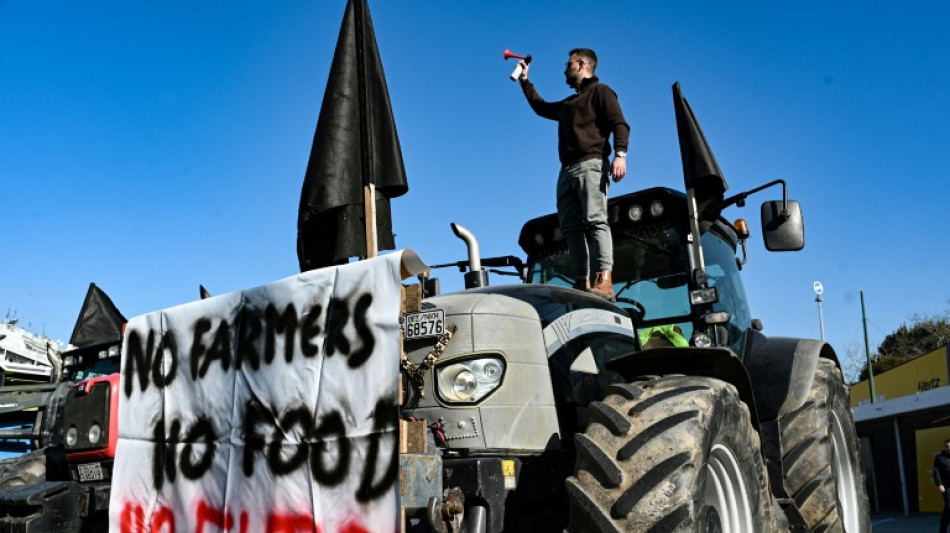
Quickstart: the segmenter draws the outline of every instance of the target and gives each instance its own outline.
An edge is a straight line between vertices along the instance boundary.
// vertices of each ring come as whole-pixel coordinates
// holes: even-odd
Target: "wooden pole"
[[[378,253],[376,216],[375,203],[375,186],[372,182],[364,186],[364,198],[366,249],[366,258],[370,258],[377,257]]]

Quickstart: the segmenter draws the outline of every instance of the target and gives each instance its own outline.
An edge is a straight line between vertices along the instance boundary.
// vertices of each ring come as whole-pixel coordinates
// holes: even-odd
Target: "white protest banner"
[[[119,434],[110,499],[110,531],[121,533],[204,533],[391,532],[399,530],[397,400],[399,349],[400,281],[423,265],[409,250],[368,260],[302,273],[258,288],[231,293],[136,317],[129,322],[123,343],[119,412]]]

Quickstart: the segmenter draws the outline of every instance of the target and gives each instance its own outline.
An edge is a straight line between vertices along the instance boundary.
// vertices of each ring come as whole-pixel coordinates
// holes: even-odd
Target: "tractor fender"
[[[629,381],[640,377],[662,375],[681,375],[709,377],[719,379],[734,386],[737,390],[740,398],[749,408],[751,421],[757,431],[759,427],[755,395],[750,378],[742,362],[730,349],[723,348],[673,347],[658,347],[632,353],[614,359],[606,364],[607,369],[618,373]]]
[[[819,358],[826,358],[832,360],[840,367],[836,354],[830,344],[817,340],[780,337],[769,338],[758,332],[753,330],[749,340],[744,365],[750,378],[760,421],[772,420],[798,409],[803,405],[811,388]]]

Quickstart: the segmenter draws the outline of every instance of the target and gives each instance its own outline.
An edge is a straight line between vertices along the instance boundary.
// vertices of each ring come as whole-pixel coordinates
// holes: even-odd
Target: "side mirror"
[[[784,201],[771,201],[763,203],[761,209],[761,217],[764,241],[767,251],[797,251],[804,248],[804,233],[803,220],[800,206],[797,202],[789,200],[787,204],[787,212],[783,213]]]

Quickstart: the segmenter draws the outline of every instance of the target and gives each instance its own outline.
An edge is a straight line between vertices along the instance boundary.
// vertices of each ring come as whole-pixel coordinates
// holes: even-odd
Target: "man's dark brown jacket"
[[[618,151],[627,151],[630,128],[624,117],[615,92],[595,76],[584,79],[577,93],[563,100],[556,102],[547,102],[540,97],[530,80],[522,80],[521,85],[524,93],[532,108],[538,115],[558,122],[558,149],[560,162],[565,166],[584,160],[597,158],[608,159],[611,152],[608,138],[612,132],[614,136],[614,148]]]

